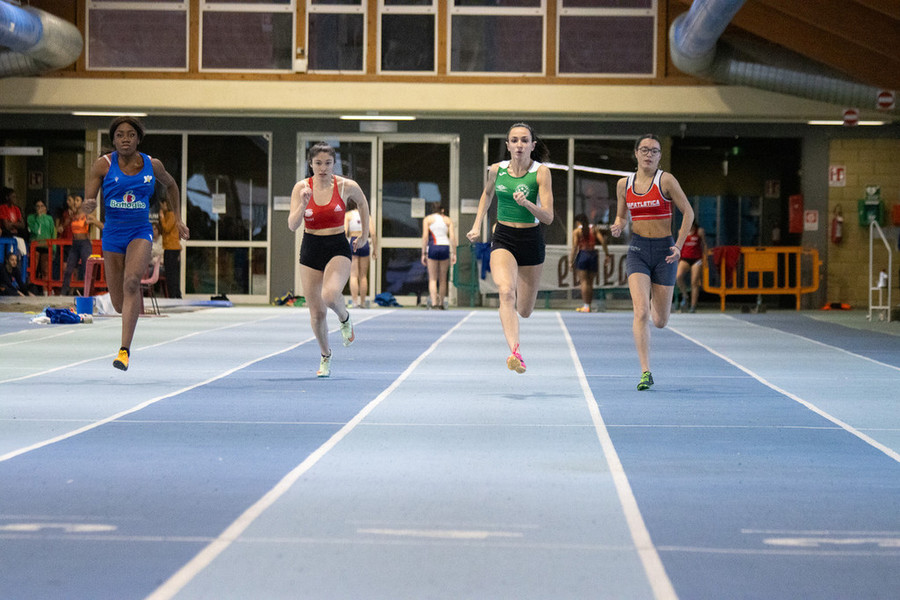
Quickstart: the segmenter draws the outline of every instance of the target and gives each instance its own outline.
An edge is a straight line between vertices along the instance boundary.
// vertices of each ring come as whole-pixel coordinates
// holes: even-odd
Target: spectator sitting
[[[3,265],[0,268],[0,295],[5,296],[32,296],[35,295],[26,288],[23,290],[21,272],[19,268],[19,257],[15,252],[11,252],[6,255]]]
[[[24,237],[27,232],[21,211],[15,203],[17,198],[16,193],[12,188],[3,187],[0,199],[0,237],[11,237],[16,238],[19,254],[23,255],[27,254],[26,243]]]

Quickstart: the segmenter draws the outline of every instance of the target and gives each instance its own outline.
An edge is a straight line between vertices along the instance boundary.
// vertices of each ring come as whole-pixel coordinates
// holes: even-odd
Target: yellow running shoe
[[[347,320],[339,323],[340,329],[341,334],[343,339],[343,345],[346,347],[351,345],[355,341],[355,336],[351,319],[349,313],[348,314]]]
[[[332,355],[331,353],[327,356],[321,356],[319,368],[317,372],[317,377],[323,378],[330,376],[330,366]]]
[[[522,374],[526,372],[526,366],[523,358],[518,352],[519,345],[517,344],[514,350],[507,360],[507,365],[510,370],[514,370],[517,373]]]
[[[113,362],[114,367],[123,371],[127,371],[129,363],[129,352],[126,348],[121,348],[118,353],[117,358]]]

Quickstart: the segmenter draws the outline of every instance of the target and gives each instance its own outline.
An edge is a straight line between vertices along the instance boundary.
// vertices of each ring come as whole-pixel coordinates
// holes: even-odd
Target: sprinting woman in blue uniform
[[[93,164],[85,188],[85,201],[81,210],[89,215],[97,208],[97,194],[101,191],[105,209],[105,222],[102,239],[106,279],[113,307],[122,315],[121,347],[112,366],[127,371],[130,355],[130,348],[143,302],[141,280],[150,261],[152,238],[152,227],[149,220],[149,207],[157,181],[165,188],[167,201],[176,218],[176,226],[182,239],[189,239],[189,230],[180,218],[180,194],[177,184],[160,161],[138,151],[137,147],[144,135],[143,125],[135,117],[123,116],[115,119],[110,126],[109,136],[116,151],[99,157]]]

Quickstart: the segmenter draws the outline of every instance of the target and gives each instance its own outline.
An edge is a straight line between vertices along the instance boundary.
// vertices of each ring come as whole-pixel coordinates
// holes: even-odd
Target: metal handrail
[[[892,276],[893,272],[892,261],[893,253],[880,225],[876,220],[871,220],[869,227],[869,306],[867,319],[871,321],[873,310],[880,310],[885,311],[885,320],[891,322],[891,316]],[[887,304],[883,304],[884,296],[883,292],[884,288],[878,285],[878,280],[873,283],[874,267],[874,244],[875,238],[874,234],[876,229],[887,252],[888,258],[887,280],[886,284],[887,294]],[[878,291],[879,299],[879,304],[873,304],[874,291]]]

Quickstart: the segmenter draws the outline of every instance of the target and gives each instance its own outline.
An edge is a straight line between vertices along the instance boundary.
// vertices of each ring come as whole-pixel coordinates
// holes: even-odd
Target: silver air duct
[[[729,85],[742,85],[844,106],[868,109],[877,108],[877,100],[880,89],[824,74],[788,67],[777,67],[765,64],[739,60],[730,49],[717,43],[720,36],[746,0],[695,0],[687,12],[678,16],[669,29],[670,53],[673,62],[678,69],[688,74]],[[778,58],[774,56],[772,62],[778,62]]]
[[[30,8],[22,8],[0,1],[0,77],[35,75],[65,67],[73,63],[80,56],[83,46],[83,39],[76,26],[44,11]]]

